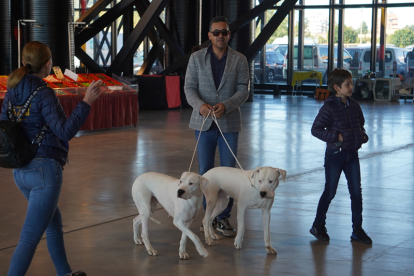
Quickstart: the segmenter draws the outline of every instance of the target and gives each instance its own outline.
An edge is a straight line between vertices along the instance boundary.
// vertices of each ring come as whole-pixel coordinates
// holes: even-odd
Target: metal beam
[[[113,73],[118,74],[122,71],[122,67],[126,65],[128,61],[132,59],[134,53],[138,47],[142,42],[147,35],[149,31],[154,25],[160,14],[168,3],[170,0],[153,0],[147,9],[145,13],[124,45],[118,54],[113,61],[107,72],[109,74]],[[129,0],[124,0],[120,2],[125,1]]]
[[[84,22],[87,24],[96,18],[99,17],[99,13],[105,10],[106,6],[110,4],[113,0],[98,0],[96,3],[83,14],[82,14],[76,22]]]
[[[371,42],[371,55],[370,70],[371,72],[375,72],[376,70],[376,64],[377,48],[376,43],[377,45],[377,31],[378,13],[378,9],[374,7],[372,10],[372,15]],[[374,0],[374,4],[375,4],[379,3],[377,1],[379,0]]]
[[[344,30],[345,26],[344,21],[344,10],[342,9],[338,9],[338,43],[337,52],[338,50],[337,57],[337,68],[343,68],[343,52],[344,46],[343,48],[344,42]]]
[[[328,35],[329,39],[328,44],[328,59],[327,72],[331,72],[333,70],[334,64],[334,47],[335,41],[334,43],[335,37],[335,33],[334,29],[335,23],[335,11],[333,7],[333,5],[335,2],[335,0],[330,0],[331,5],[332,5],[329,11],[329,28]]]
[[[124,14],[124,12],[133,6],[135,0],[122,0],[116,5],[105,13],[104,15],[100,17],[93,23],[88,26],[90,27],[85,29],[75,36],[75,46],[76,48],[80,47],[106,27],[110,25],[114,21]]]
[[[257,17],[262,13],[266,11],[271,7],[277,4],[280,0],[265,0],[258,5],[254,8],[245,14],[241,16],[232,23],[231,23],[229,27],[231,32],[234,33],[238,30],[249,24],[251,20],[255,19]]]
[[[163,49],[161,45],[154,45],[151,49],[137,74],[137,75],[148,74],[150,73],[151,69],[153,64],[157,58],[157,56],[161,53]]]
[[[185,56],[185,53],[179,45],[166,26],[160,18],[158,18],[154,25],[162,38],[169,47],[169,48],[175,56]],[[140,0],[142,1],[137,1],[136,7],[141,16],[148,7],[150,5],[149,1],[145,0]]]
[[[259,35],[244,54],[246,57],[249,64],[264,45],[265,45],[267,41],[279,26],[290,11],[294,9],[296,2],[299,0],[285,0],[283,4],[277,9],[277,11],[263,29]]]
[[[92,59],[90,57],[83,49],[79,48],[75,48],[75,54],[76,56],[81,62],[83,64],[89,69],[94,72],[99,73],[105,73],[101,66],[100,66]]]
[[[265,0],[254,8],[244,15],[240,17],[230,24],[229,28],[232,33],[235,33],[239,29],[246,25],[252,20],[256,18],[261,13],[265,12],[268,8],[274,5],[281,0]],[[189,59],[192,53],[190,52],[173,64],[164,70],[161,74],[165,74],[172,73],[176,71],[181,68],[186,68]],[[200,46],[201,48],[205,48],[211,43],[210,40],[205,40]],[[285,0],[288,1],[298,1],[296,0]],[[262,47],[265,45],[263,43]]]

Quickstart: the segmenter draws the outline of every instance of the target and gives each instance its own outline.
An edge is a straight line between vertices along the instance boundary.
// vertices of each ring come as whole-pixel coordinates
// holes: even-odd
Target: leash
[[[211,110],[210,110],[207,116],[203,120],[200,132],[199,133],[199,134],[196,144],[193,154],[189,169],[188,171],[191,172],[191,169],[194,158],[197,148],[201,134],[204,124],[208,117],[210,116]]]
[[[240,168],[249,181],[252,187],[259,191],[253,184],[251,180],[246,174],[237,158],[233,152],[226,139],[218,123],[214,110],[212,116],[211,113],[212,110],[210,110],[207,116],[203,120],[201,128],[196,144],[193,155],[190,165],[189,170],[190,173],[191,169],[191,168],[195,154],[201,134],[205,121],[207,120],[209,116],[211,116],[213,121],[215,122],[228,148],[235,159]]]

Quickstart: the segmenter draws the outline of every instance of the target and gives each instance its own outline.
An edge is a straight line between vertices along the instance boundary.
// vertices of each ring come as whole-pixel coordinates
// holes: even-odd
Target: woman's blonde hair
[[[22,79],[23,79],[26,74],[38,73],[42,68],[51,58],[51,52],[48,46],[42,42],[36,41],[32,41],[27,43],[23,49],[22,55],[22,59],[25,65],[17,69],[11,73],[7,81],[7,85],[8,89],[15,88]]]

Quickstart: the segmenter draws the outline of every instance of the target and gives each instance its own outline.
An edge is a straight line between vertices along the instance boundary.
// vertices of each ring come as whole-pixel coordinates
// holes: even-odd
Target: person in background
[[[87,276],[83,271],[73,272],[68,262],[65,250],[62,227],[62,219],[60,211],[57,206],[62,186],[62,171],[67,159],[69,146],[68,141],[74,137],[87,118],[91,109],[91,105],[100,95],[101,81],[92,82],[86,91],[83,101],[79,102],[71,115],[67,118],[59,101],[53,89],[46,87],[43,79],[49,75],[52,67],[52,58],[50,49],[46,44],[36,41],[32,41],[25,45],[22,54],[23,66],[12,72],[7,81],[7,92],[4,99],[1,114],[1,120],[8,120],[7,111],[7,105],[10,100],[16,114],[34,90],[41,86],[45,86],[33,98],[21,125],[28,140],[33,141],[43,126],[47,123],[48,129],[43,140],[38,148],[34,159],[26,165],[13,171],[14,181],[27,200],[28,204],[26,216],[18,244],[11,259],[8,276],[22,276],[26,274],[34,255],[37,246],[45,231],[48,250],[54,264],[58,276]]]
[[[372,240],[365,232],[362,227],[362,200],[361,177],[358,151],[362,144],[368,142],[368,136],[365,131],[364,126],[365,120],[360,106],[351,96],[353,91],[352,76],[347,70],[340,69],[336,69],[328,75],[328,86],[335,94],[326,99],[314,121],[311,130],[312,135],[327,143],[326,144],[325,161],[325,188],[319,201],[316,216],[310,231],[318,240],[329,241],[330,238],[325,227],[326,221],[326,215],[330,204],[336,193],[340,176],[343,170],[346,177],[351,200],[352,222],[353,231],[350,240],[372,245]]]
[[[189,104],[193,107],[190,123],[190,128],[195,129],[195,136],[197,141],[200,131],[202,131],[198,147],[199,174],[202,175],[214,167],[216,149],[218,146],[220,158],[220,166],[235,167],[236,161],[227,146],[223,138],[224,136],[233,152],[237,155],[238,140],[241,129],[241,118],[240,107],[248,98],[249,94],[248,90],[249,74],[248,65],[246,57],[229,47],[228,43],[230,36],[229,26],[226,18],[221,15],[211,20],[208,34],[211,44],[206,48],[196,51],[191,55],[186,73],[184,90]],[[224,236],[235,236],[236,231],[229,223],[230,214],[234,200],[230,198],[228,206],[216,219],[218,226],[217,230],[222,232]],[[210,115],[216,115],[223,137],[216,125],[209,116],[202,130],[201,128],[204,118]],[[204,197],[204,208],[207,206]],[[204,231],[202,226],[199,231]]]

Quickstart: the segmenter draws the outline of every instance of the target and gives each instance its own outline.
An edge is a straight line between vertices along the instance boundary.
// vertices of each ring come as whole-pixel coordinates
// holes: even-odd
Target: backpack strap
[[[8,106],[8,111],[7,109],[8,116],[10,121],[14,121],[18,123],[20,122],[30,104],[30,103],[33,98],[39,91],[45,87],[47,85],[43,85],[39,87],[34,91],[32,93],[28,98],[22,108],[21,108],[19,116],[16,118],[12,110],[12,106],[10,101],[9,99]],[[48,125],[46,124],[45,124],[32,142],[32,144],[33,144],[37,143],[39,147],[48,129]]]
[[[28,97],[28,98],[20,111],[20,113],[18,117],[16,122],[19,122],[21,120],[30,104],[30,103],[33,98],[42,88],[46,87],[46,85],[44,85],[39,87]],[[9,106],[11,105],[9,100]]]

